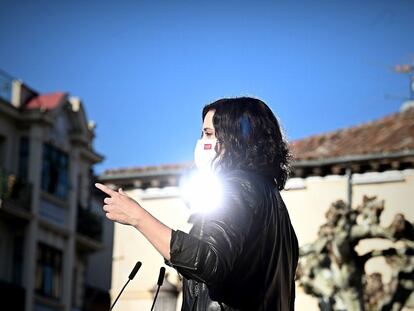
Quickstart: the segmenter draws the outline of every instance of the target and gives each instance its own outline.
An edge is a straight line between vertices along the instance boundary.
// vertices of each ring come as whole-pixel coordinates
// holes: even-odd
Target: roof
[[[397,113],[392,114],[376,120],[351,127],[308,137],[303,139],[295,140],[290,143],[290,147],[296,162],[311,160],[339,159],[339,161],[348,156],[366,156],[367,159],[376,156],[383,157],[384,154],[388,154],[406,151],[414,151],[414,108],[410,108]],[[104,179],[149,176],[158,176],[185,170],[191,167],[192,163],[182,163],[180,164],[168,164],[153,166],[147,166],[106,169],[100,177]]]
[[[349,156],[375,155],[387,153],[403,152],[405,151],[414,150],[414,109],[410,108],[400,112],[392,114],[370,122],[347,128],[312,136],[291,142],[290,146],[296,161],[332,158],[339,158]]]
[[[106,177],[116,176],[116,177],[133,175],[134,177],[142,175],[145,176],[152,176],[172,174],[176,174],[177,172],[181,172],[190,168],[194,164],[190,162],[186,162],[184,163],[169,164],[155,165],[145,166],[108,169],[104,171],[101,177],[105,176]]]
[[[27,109],[46,109],[50,110],[55,108],[60,104],[62,100],[66,95],[65,93],[61,92],[54,92],[56,93],[43,94],[35,97],[28,101],[28,102],[24,107]]]

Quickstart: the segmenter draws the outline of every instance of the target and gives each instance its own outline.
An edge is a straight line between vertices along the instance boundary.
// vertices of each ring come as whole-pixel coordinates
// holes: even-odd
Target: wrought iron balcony
[[[103,223],[103,219],[98,215],[89,209],[82,206],[78,204],[77,223],[77,232],[90,238],[98,241],[102,241]]]
[[[32,185],[24,179],[20,177],[15,174],[9,173],[4,170],[0,167],[0,204],[6,204],[10,207],[18,207],[30,211],[31,199]]]

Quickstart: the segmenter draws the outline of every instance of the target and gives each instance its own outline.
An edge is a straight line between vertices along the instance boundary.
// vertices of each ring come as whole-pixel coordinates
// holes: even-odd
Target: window
[[[42,177],[42,190],[46,191],[51,194],[55,195],[62,199],[66,199],[68,191],[68,155],[57,148],[49,144],[43,144],[43,154]]]
[[[62,273],[62,252],[55,248],[39,242],[37,252],[36,274],[35,285],[35,289],[37,294],[48,297],[57,299],[61,297]]]

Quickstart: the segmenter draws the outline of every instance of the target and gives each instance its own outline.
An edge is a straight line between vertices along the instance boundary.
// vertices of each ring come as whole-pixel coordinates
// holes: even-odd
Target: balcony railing
[[[102,241],[103,224],[103,220],[100,216],[88,209],[78,204],[77,225],[77,232],[88,237],[98,241]]]
[[[31,203],[31,199],[32,185],[28,182],[15,174],[9,173],[4,170],[0,168],[0,199],[2,204],[7,202],[9,206],[17,206],[26,210],[30,210]]]

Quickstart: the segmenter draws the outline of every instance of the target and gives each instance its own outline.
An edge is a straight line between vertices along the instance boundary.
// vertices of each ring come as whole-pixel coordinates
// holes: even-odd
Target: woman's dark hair
[[[241,97],[237,98],[226,98],[218,100],[204,107],[202,114],[203,121],[208,111],[215,110],[213,121],[216,136],[219,142],[225,151],[215,164],[221,169],[226,170],[240,169],[251,170],[271,178],[277,182],[277,186],[279,190],[283,190],[290,172],[290,163],[291,157],[287,143],[284,139],[278,122],[271,110],[264,102],[258,99],[246,97]]]

